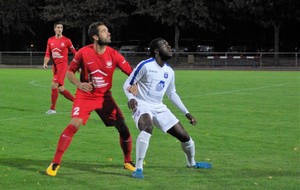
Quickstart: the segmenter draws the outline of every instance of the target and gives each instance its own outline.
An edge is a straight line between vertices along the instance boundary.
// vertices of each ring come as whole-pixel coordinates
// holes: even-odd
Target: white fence
[[[225,67],[236,66],[241,67],[245,66],[252,67],[285,67],[298,68],[298,59],[300,52],[281,52],[277,53],[271,52],[266,53],[264,52],[207,52],[179,52],[181,53],[175,53],[175,57],[168,62],[173,66],[184,67]],[[6,52],[2,51],[4,52],[0,52],[0,67],[11,66],[43,66],[44,52],[33,52],[29,51],[19,52]],[[149,53],[143,52],[120,52],[132,65],[136,65],[141,61],[145,59],[149,58]],[[72,54],[70,54],[69,61],[73,58]]]

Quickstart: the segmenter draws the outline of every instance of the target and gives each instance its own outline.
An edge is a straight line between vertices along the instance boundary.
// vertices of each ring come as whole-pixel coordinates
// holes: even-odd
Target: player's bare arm
[[[47,69],[48,67],[48,63],[50,60],[50,58],[46,57],[44,57],[44,60],[43,69]]]

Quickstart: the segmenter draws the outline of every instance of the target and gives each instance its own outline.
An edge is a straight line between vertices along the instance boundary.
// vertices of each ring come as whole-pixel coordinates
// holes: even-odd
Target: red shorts
[[[66,75],[67,70],[68,68],[68,64],[65,64],[61,63],[59,64],[53,64],[52,68],[53,74],[53,82],[60,84],[58,85],[60,86],[64,86],[64,82]]]
[[[73,118],[79,118],[83,119],[83,124],[85,125],[89,117],[91,112],[95,110],[98,115],[102,120],[106,126],[114,126],[116,125],[116,121],[121,122],[119,121],[124,121],[124,117],[121,111],[117,105],[110,92],[104,95],[104,97],[90,96],[84,97],[82,96],[82,92],[78,91],[77,91],[75,99],[73,104],[71,116]],[[80,94],[78,99],[78,93]]]

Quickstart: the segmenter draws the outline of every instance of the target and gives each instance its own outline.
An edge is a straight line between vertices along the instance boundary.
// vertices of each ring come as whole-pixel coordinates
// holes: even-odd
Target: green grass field
[[[258,190],[262,189],[295,190],[300,188],[300,73],[296,71],[188,71],[176,70],[176,81],[178,93],[189,110],[198,120],[198,126],[190,126],[186,119],[166,98],[166,102],[178,117],[196,143],[196,161],[209,161],[214,165],[212,170],[203,170],[189,169],[185,167],[185,158],[178,141],[155,128],[145,161],[144,174],[146,179],[138,180],[131,177],[131,172],[123,169],[123,158],[118,141],[118,132],[112,128],[106,128],[93,112],[86,126],[76,134],[70,147],[64,156],[62,165],[57,176],[53,177],[45,175],[45,170],[52,160],[59,136],[70,120],[71,103],[60,95],[58,101],[56,115],[44,115],[50,104],[50,85],[52,74],[50,70],[45,71],[41,69],[2,69],[0,71],[0,124],[1,128],[0,143],[0,189],[56,190],[69,189],[154,189],[173,190],[177,189],[232,190]],[[125,75],[117,70],[114,79],[113,94],[124,113],[134,139],[132,157],[135,161],[135,142],[138,132],[132,121],[131,115],[127,107],[127,101],[121,87],[125,79]],[[66,80],[66,87],[74,94],[75,88]]]

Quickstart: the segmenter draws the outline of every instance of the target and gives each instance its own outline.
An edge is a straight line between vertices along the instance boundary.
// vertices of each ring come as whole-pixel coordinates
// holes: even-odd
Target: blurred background
[[[112,1],[84,0],[80,1],[74,0],[1,0],[0,5],[0,51],[18,51],[43,52],[46,48],[47,39],[54,35],[53,24],[57,21],[64,21],[63,35],[69,37],[77,49],[90,43],[87,33],[88,26],[94,21],[104,21],[109,28],[114,42],[110,45],[123,53],[130,52],[147,52],[149,43],[153,38],[162,37],[169,42],[177,53],[186,52],[281,52],[299,52],[300,42],[300,0],[294,0],[191,0],[116,0]]]

